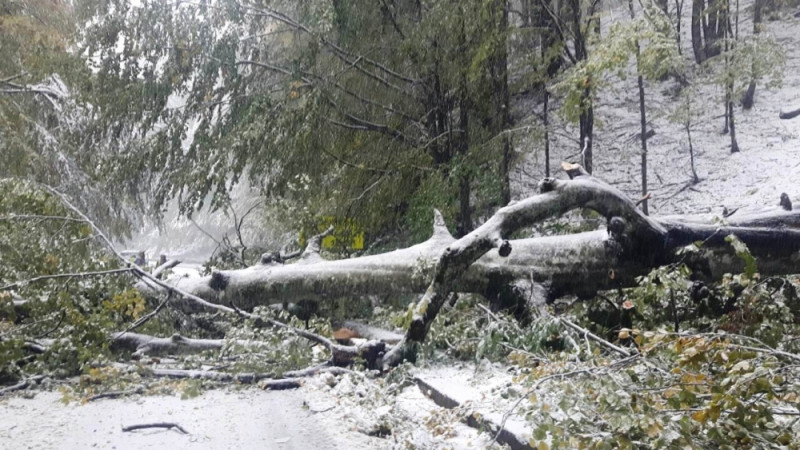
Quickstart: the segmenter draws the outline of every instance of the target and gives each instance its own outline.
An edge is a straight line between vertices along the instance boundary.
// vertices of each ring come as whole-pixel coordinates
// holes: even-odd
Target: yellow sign
[[[353,250],[360,250],[364,248],[365,235],[362,227],[354,219],[338,219],[332,216],[324,216],[316,226],[316,235],[323,232],[332,224],[334,228],[332,234],[322,239],[322,248],[329,250],[344,247]],[[306,246],[306,236],[305,232],[301,232],[300,239],[300,246]]]

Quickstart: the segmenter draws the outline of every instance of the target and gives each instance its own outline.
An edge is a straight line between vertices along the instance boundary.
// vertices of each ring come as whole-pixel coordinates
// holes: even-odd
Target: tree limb
[[[165,428],[169,429],[174,428],[178,430],[184,434],[190,434],[183,427],[178,424],[174,423],[161,422],[159,423],[153,423],[132,425],[123,427],[122,430],[124,432],[128,432],[140,429],[155,428]]]

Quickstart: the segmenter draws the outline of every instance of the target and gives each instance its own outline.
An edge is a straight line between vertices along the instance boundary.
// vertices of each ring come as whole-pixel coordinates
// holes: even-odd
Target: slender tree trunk
[[[733,95],[735,76],[731,68],[728,66],[729,79],[729,83],[726,89],[727,93],[727,122],[729,123],[731,143],[731,153],[735,153],[740,151],[736,137],[734,112]],[[738,0],[737,2],[736,33],[734,34],[731,24],[730,4],[728,1],[725,6],[725,36],[728,37],[725,44],[726,50],[726,66],[732,65],[732,56],[730,53],[734,51],[735,41],[738,37]]]
[[[679,55],[683,55],[682,51],[681,30],[682,17],[682,13],[684,2],[684,0],[675,0],[676,12],[676,38]]]
[[[581,113],[579,119],[579,138],[583,156],[583,165],[586,171],[591,174],[593,170],[593,151],[592,147],[594,118],[593,113],[593,101],[591,93],[591,84],[593,81],[591,77],[587,77],[586,84],[581,97]],[[582,12],[579,0],[570,0],[570,6],[571,8],[575,58],[580,61],[588,59],[588,51],[586,45],[586,40],[581,26],[582,18]]]
[[[502,200],[504,206],[511,201],[510,176],[510,170],[512,162],[512,147],[511,138],[507,131],[511,125],[510,102],[510,90],[508,84],[508,59],[507,38],[509,22],[508,9],[508,2],[504,0],[500,2],[501,14],[500,26],[498,32],[502,40],[498,64],[501,76],[500,82],[501,96],[502,101],[501,110],[502,121],[501,128],[503,135],[503,151],[501,168],[502,178]]]
[[[733,102],[729,102],[728,107],[729,121],[730,127],[731,149],[731,153],[735,153],[740,151],[736,137],[735,125],[734,114],[734,107]]]
[[[642,196],[645,197],[648,192],[647,167],[647,157],[648,153],[647,146],[647,131],[645,105],[645,96],[642,75],[638,75],[638,84],[640,104],[641,139],[641,162]],[[644,199],[642,203],[642,211],[646,216],[648,213],[648,200]]]
[[[457,229],[458,236],[463,236],[472,231],[473,227],[471,217],[471,191],[469,170],[464,172],[460,177],[459,186],[459,217]],[[460,109],[460,127],[462,131],[462,137],[460,140],[459,151],[462,156],[466,156],[469,149],[469,115],[468,100],[462,98]],[[466,93],[462,94],[466,96]]]
[[[761,30],[762,16],[762,12],[764,0],[755,0],[754,4],[753,21],[753,34],[759,34]],[[756,86],[756,81],[752,78],[742,99],[742,103],[743,109],[748,110],[752,108],[754,104],[754,98]]]
[[[560,57],[553,57],[550,50],[558,43],[556,24],[548,13],[541,8],[539,12],[538,20],[536,23],[542,30],[542,35],[540,53],[543,61],[547,66],[547,79],[554,79],[560,70],[562,61]],[[544,128],[545,162],[545,173],[548,178],[551,174],[550,165],[550,149],[549,128],[550,124],[549,109],[550,94],[545,85],[544,87],[543,124]]]
[[[549,92],[545,87],[544,94],[543,116],[544,136],[544,142],[545,164],[545,176],[549,178],[550,176],[550,151],[549,128]]]
[[[727,84],[725,87],[726,92],[724,98],[724,105],[725,109],[724,118],[724,127],[721,134],[729,134],[729,129],[730,131],[729,125],[730,115],[729,110],[730,96],[728,86]]]
[[[697,64],[702,64],[706,59],[706,48],[703,42],[703,11],[705,8],[705,4],[703,0],[692,0],[692,51],[694,51],[694,59]]]
[[[508,85],[508,53],[506,37],[508,33],[508,7],[507,0],[496,0],[495,4],[494,13],[497,14],[496,31],[502,42],[497,46],[494,56],[491,61],[492,66],[491,71],[495,81],[495,87],[497,98],[496,118],[491,121],[495,124],[493,132],[494,136],[501,133],[501,156],[499,169],[501,180],[501,201],[504,206],[511,201],[510,178],[510,170],[512,162],[512,148],[510,136],[507,132],[511,124],[510,105],[510,91]]]
[[[693,179],[693,184],[699,183],[699,178],[696,172],[692,140],[691,137],[691,122],[687,121],[685,125],[685,129],[687,134],[690,156],[690,163]]]
[[[588,173],[592,173],[593,167],[593,155],[592,142],[594,118],[593,115],[593,107],[589,88],[586,88],[584,92],[584,109],[580,116],[580,141],[582,146],[583,158],[583,164]]]
[[[637,72],[637,82],[639,97],[640,123],[641,131],[640,135],[641,141],[641,176],[642,182],[641,187],[643,199],[647,195],[648,191],[647,184],[647,125],[645,103],[645,94],[640,65],[640,46],[638,38],[635,43],[635,53]],[[635,14],[633,0],[628,0],[629,10],[632,22],[635,19]],[[642,211],[646,216],[648,213],[648,200],[642,201]],[[666,9],[666,3],[664,3],[664,9]]]
[[[459,92],[460,98],[458,103],[459,111],[459,122],[458,127],[461,131],[458,140],[458,152],[462,160],[468,156],[470,146],[469,117],[473,105],[470,96],[469,87],[467,77],[466,69],[462,68],[460,80]],[[458,236],[463,236],[472,231],[473,227],[471,215],[472,210],[471,205],[471,170],[462,170],[459,181],[459,211],[456,231]],[[465,16],[466,12],[462,9],[461,14],[462,19],[461,24],[460,37],[460,42],[462,46],[466,47],[467,41],[465,22]]]

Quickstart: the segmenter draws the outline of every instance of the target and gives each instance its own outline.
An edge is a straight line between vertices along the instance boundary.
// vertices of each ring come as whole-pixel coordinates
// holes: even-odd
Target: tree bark
[[[545,176],[550,178],[550,150],[549,127],[549,92],[545,87],[544,91],[543,114],[544,142],[545,164]]]
[[[758,34],[761,30],[762,16],[763,0],[755,0],[753,8],[753,33]],[[756,80],[751,79],[747,89],[744,94],[742,100],[742,105],[743,109],[748,110],[752,108],[754,104],[754,98],[756,86]]]
[[[682,49],[681,30],[682,17],[684,2],[684,0],[675,0],[676,12],[676,21],[675,25],[676,29],[676,42],[679,55],[683,55]]]
[[[727,218],[729,227],[716,227],[712,216],[687,216],[652,218],[643,215],[630,200],[614,188],[582,172],[572,180],[546,180],[542,182],[543,193],[503,208],[481,227],[457,241],[449,233],[440,214],[436,214],[433,237],[420,244],[388,253],[341,260],[319,260],[289,264],[258,265],[245,269],[216,272],[208,277],[173,280],[181,289],[216,304],[232,304],[244,309],[291,300],[336,298],[343,296],[383,294],[387,292],[417,294],[425,292],[442,270],[448,276],[446,286],[452,291],[477,293],[499,302],[518,301],[522,292],[528,300],[546,301],[567,293],[588,297],[601,290],[633,285],[636,277],[675,258],[674,251],[683,246],[713,237],[703,248],[727,247],[720,239],[734,233],[748,245],[755,256],[764,260],[762,274],[775,274],[796,272],[797,251],[800,247],[800,211],[771,210],[767,213],[754,215],[739,214]],[[557,216],[575,208],[591,208],[610,220],[608,229],[568,235],[506,241],[504,236],[549,217]],[[709,277],[720,277],[725,271],[735,272],[740,265],[735,258],[711,263],[701,258],[711,269]],[[188,311],[205,309],[196,303],[175,300]],[[139,284],[139,288],[149,294],[155,288]],[[443,269],[436,266],[450,260]]]
[[[725,47],[725,56],[726,66],[731,65],[733,57],[730,53],[734,50],[736,39],[738,39],[738,2],[737,5],[737,26],[736,33],[734,33],[731,24],[730,4],[726,2],[724,11],[725,27],[724,37],[726,38]],[[731,144],[731,153],[736,153],[740,151],[736,137],[733,97],[734,81],[731,74],[730,82],[726,88],[726,92],[727,123],[729,124]],[[732,71],[728,67],[729,72]]]
[[[472,213],[471,200],[471,190],[470,171],[466,170],[460,175],[459,186],[459,212],[457,234],[462,237],[473,229],[471,213]],[[469,151],[469,103],[466,82],[466,74],[462,74],[462,98],[459,115],[460,115],[459,124],[462,131],[462,135],[459,140],[459,154],[465,159]]]
[[[708,5],[705,11],[704,28],[704,40],[706,57],[709,58],[719,55],[722,49],[718,42],[720,37],[725,33],[726,20],[724,12],[727,2],[726,0],[709,0]]]
[[[704,0],[692,0],[691,32],[692,40],[692,47],[696,63],[701,64],[707,59],[703,37]]]
[[[641,191],[643,200],[642,203],[642,211],[646,216],[648,213],[648,203],[647,196],[648,192],[647,181],[647,125],[645,103],[645,94],[640,64],[640,46],[638,38],[635,43],[635,53],[637,73],[637,83],[639,98],[640,121],[641,133],[640,131],[641,153]],[[632,22],[635,19],[635,13],[633,4],[633,0],[628,0],[629,10]],[[667,4],[664,0],[663,5],[663,9],[667,14]],[[680,16],[677,20],[680,21]]]
[[[583,166],[584,164],[588,173],[592,173],[593,167],[593,128],[594,124],[593,105],[593,101],[591,97],[591,89],[588,87],[584,89],[581,102],[582,111],[579,118],[579,124],[580,142],[582,146]]]
[[[736,136],[734,114],[734,106],[732,101],[728,101],[729,126],[731,145],[731,153],[736,153],[740,151],[737,140]]]
[[[510,177],[510,171],[513,157],[510,137],[507,131],[511,124],[510,97],[510,90],[508,84],[508,58],[507,37],[509,20],[508,15],[508,5],[507,0],[497,0],[495,11],[499,16],[497,27],[497,34],[502,41],[497,47],[492,70],[499,99],[496,123],[494,134],[501,134],[502,146],[500,164],[501,192],[501,204],[506,205],[511,200]]]
[[[579,139],[582,155],[582,164],[586,171],[591,174],[593,170],[593,150],[592,146],[594,121],[593,108],[593,101],[591,89],[592,77],[587,75],[581,97],[580,102],[581,112],[579,118]],[[570,0],[569,4],[571,9],[573,42],[575,59],[578,61],[583,61],[588,59],[588,51],[586,39],[582,26],[583,14],[580,2],[579,0]]]

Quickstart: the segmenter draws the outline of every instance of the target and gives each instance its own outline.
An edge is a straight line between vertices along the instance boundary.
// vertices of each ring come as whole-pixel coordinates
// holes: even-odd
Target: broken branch
[[[140,429],[155,428],[165,428],[170,429],[174,428],[178,430],[184,434],[189,434],[183,427],[175,423],[171,423],[161,422],[159,423],[140,424],[127,426],[122,428],[122,432],[128,432]]]

